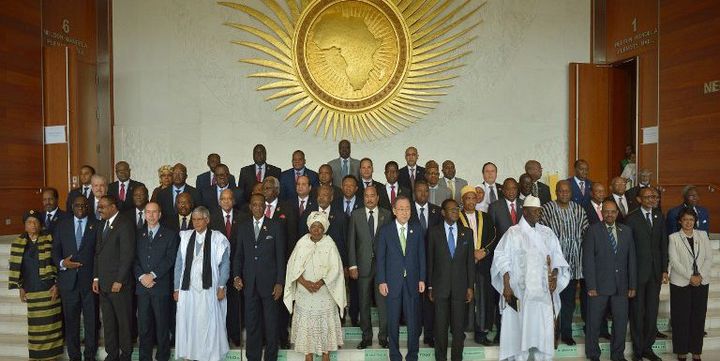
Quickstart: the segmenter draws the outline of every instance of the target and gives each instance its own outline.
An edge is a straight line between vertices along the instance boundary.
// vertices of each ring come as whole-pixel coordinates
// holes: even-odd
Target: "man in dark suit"
[[[304,152],[300,150],[293,151],[292,160],[292,168],[289,169],[282,172],[279,179],[280,183],[280,198],[283,200],[291,200],[298,196],[295,187],[298,177],[305,175],[309,178],[311,186],[317,186],[319,182],[317,173],[311,170],[306,168],[306,161]]]
[[[219,207],[212,210],[209,225],[210,229],[222,232],[226,237],[230,244],[230,256],[231,270],[234,265],[237,248],[238,226],[250,217],[234,208],[235,194],[232,189],[226,189],[220,193]],[[242,342],[242,319],[240,311],[242,306],[241,301],[242,293],[234,288],[232,279],[229,279],[226,289],[226,293],[228,301],[226,320],[226,325],[228,337],[235,346],[241,346]]]
[[[603,222],[597,222],[589,228],[585,234],[582,245],[583,273],[588,296],[588,324],[586,330],[586,355],[589,360],[599,361],[600,353],[598,338],[600,332],[606,330],[602,325],[606,317],[606,308],[610,308],[613,319],[613,332],[611,346],[611,356],[613,361],[624,360],[625,340],[628,318],[628,299],[635,296],[637,284],[636,260],[635,246],[632,235],[632,229],[615,221],[618,213],[617,206],[613,200],[605,200],[602,204]]]
[[[356,196],[357,188],[357,177],[350,175],[343,177],[339,195],[334,196],[334,202],[333,206],[338,209],[341,209],[345,212],[347,221],[349,226],[351,215],[355,209],[364,208],[364,200]],[[359,302],[358,280],[351,278],[348,279],[349,298],[348,302],[349,304],[348,311],[353,327],[359,327],[359,313],[360,311]]]
[[[525,165],[525,171],[531,178],[532,182],[532,186],[531,195],[538,197],[543,205],[551,201],[551,195],[550,191],[549,186],[539,181],[542,176],[542,167],[540,163],[536,160],[528,160]]]
[[[378,230],[377,253],[377,277],[376,281],[381,295],[385,297],[388,323],[389,352],[391,361],[399,361],[403,360],[399,347],[399,325],[402,313],[407,326],[407,353],[404,360],[413,361],[418,361],[419,339],[419,322],[418,307],[419,295],[425,291],[426,269],[426,257],[424,243],[424,232],[419,224],[408,223],[412,212],[410,199],[404,196],[399,196],[393,206],[395,221],[385,225]]]
[[[281,299],[285,282],[286,260],[285,239],[282,223],[264,216],[266,205],[265,197],[260,194],[252,194],[250,201],[250,207],[252,218],[238,225],[237,240],[237,250],[233,267],[234,285],[237,290],[243,290],[245,305],[245,315],[247,335],[247,358],[251,361],[259,361],[263,359],[269,361],[277,360],[278,348],[277,338],[278,312],[283,303]],[[263,345],[265,349],[263,356]],[[262,333],[264,329],[264,339]]]
[[[497,230],[497,239],[500,240],[508,228],[518,223],[522,215],[522,205],[517,198],[518,192],[518,183],[512,178],[508,178],[504,180],[502,187],[502,197],[491,204],[488,209],[488,214],[490,217]]]
[[[192,230],[193,228],[191,213],[195,207],[191,195],[188,193],[181,193],[176,200],[175,211],[173,215],[169,216],[162,216],[161,223],[166,227],[177,233],[186,230]]]
[[[523,173],[518,179],[519,194],[518,197],[521,201],[524,201],[526,197],[532,195],[533,185],[532,178],[527,173]]]
[[[420,224],[425,235],[424,240],[424,245],[427,250],[428,242],[428,229],[442,222],[441,207],[428,202],[429,194],[429,187],[427,183],[424,179],[419,179],[415,181],[414,198],[413,206],[411,208],[411,217],[410,222]],[[426,292],[421,296],[420,309],[423,331],[423,342],[431,347],[434,347],[433,322],[434,324],[434,305],[430,300]]]
[[[267,177],[263,182],[263,192],[265,199],[264,217],[278,222],[283,231],[286,249],[285,262],[286,264],[299,238],[298,233],[298,212],[293,203],[285,201],[279,200],[279,183],[277,179],[273,177]],[[288,310],[284,307],[280,307],[278,317],[278,325],[276,331],[279,341],[280,348],[285,349],[290,349],[288,326],[290,318]]]
[[[414,189],[414,184],[416,180],[425,179],[425,168],[420,166],[417,164],[418,156],[418,152],[416,148],[411,146],[406,149],[405,154],[406,165],[399,170],[398,181],[401,187],[404,187],[408,189]]]
[[[158,193],[157,200],[160,205],[163,218],[163,222],[167,218],[172,218],[177,215],[176,206],[177,196],[183,193],[187,193],[191,196],[193,205],[202,205],[202,200],[200,194],[197,189],[191,186],[186,183],[187,175],[187,168],[181,163],[177,163],[173,168],[173,184]]]
[[[616,203],[619,212],[616,219],[617,222],[624,223],[624,218],[627,216],[629,207],[629,201],[625,198],[626,188],[626,180],[621,177],[613,177],[610,183],[610,188],[611,194],[606,198],[612,200]]]
[[[380,193],[380,197],[379,204],[381,208],[392,209],[392,204],[397,196],[404,195],[412,200],[412,194],[409,188],[406,188],[399,185],[398,178],[398,164],[394,161],[388,161],[385,166],[385,175],[387,182],[384,188]]]
[[[322,185],[317,188],[319,189],[317,199],[304,213],[299,220],[299,230],[298,235],[304,235],[310,232],[307,225],[307,220],[311,212],[318,211],[327,215],[330,223],[328,229],[325,233],[332,238],[335,243],[342,260],[344,268],[348,269],[347,246],[347,236],[348,218],[342,209],[338,208],[332,207],[333,199],[333,191],[331,187]]]
[[[166,227],[160,225],[159,220],[161,216],[159,204],[152,202],[145,206],[145,216],[148,224],[138,233],[134,269],[134,276],[136,280],[136,288],[138,316],[139,351],[141,360],[152,360],[153,338],[157,341],[156,361],[167,361],[170,357],[170,329],[171,296],[173,291],[172,276],[177,250],[177,233]]]
[[[682,189],[682,194],[684,201],[682,204],[669,210],[667,214],[667,234],[671,234],[680,230],[679,218],[684,210],[690,208],[694,210],[697,220],[695,226],[696,229],[705,231],[709,233],[710,223],[708,210],[698,204],[699,200],[699,196],[696,187],[691,185],[688,185]]]
[[[656,191],[652,188],[642,188],[637,199],[642,206],[626,216],[626,223],[632,231],[636,249],[637,265],[637,295],[631,303],[631,314],[630,325],[633,344],[634,360],[644,358],[657,361],[661,359],[651,350],[657,336],[657,328],[656,324],[659,304],[659,295],[662,283],[668,283],[668,238],[662,213],[656,208],[658,199]]]
[[[135,180],[130,179],[131,173],[130,165],[125,161],[116,162],[115,169],[117,180],[109,185],[107,193],[116,197],[119,202],[119,209],[121,212],[133,208],[132,196],[134,188],[144,184]]]
[[[92,166],[88,165],[83,165],[80,169],[79,176],[80,186],[71,190],[68,195],[66,202],[66,211],[72,214],[73,201],[77,195],[81,195],[85,196],[90,201],[92,197],[92,192],[91,177],[95,174],[95,170]]]
[[[384,188],[384,186],[382,183],[378,182],[373,179],[373,171],[374,173],[373,161],[369,158],[363,158],[360,162],[360,177],[358,181],[358,189],[356,193],[356,196],[362,199],[364,191],[367,187],[371,185],[375,186],[379,196]],[[386,209],[390,210],[389,208]]]
[[[479,202],[478,194],[473,186],[467,186],[462,188],[462,210],[459,215],[459,224],[470,230],[474,244],[473,250],[475,279],[474,290],[474,328],[474,341],[485,346],[491,346],[492,342],[486,338],[493,325],[499,325],[497,314],[498,295],[491,283],[490,270],[497,242],[495,228],[490,217],[487,213],[477,210],[476,207]]]
[[[253,187],[257,184],[263,182],[266,177],[271,176],[280,179],[281,169],[266,162],[267,154],[265,146],[262,144],[257,144],[253,149],[253,159],[254,163],[246,166],[242,167],[238,178],[238,187],[243,193],[246,201],[249,200]]]
[[[145,207],[149,201],[149,194],[147,189],[143,184],[133,189],[132,197],[133,207],[121,212],[127,219],[133,220],[136,230],[139,231],[145,227],[146,223]]]
[[[132,279],[136,245],[135,234],[135,228],[132,221],[119,214],[117,204],[118,200],[114,196],[106,195],[100,201],[99,211],[104,222],[100,224],[103,229],[98,229],[97,236],[94,267],[93,292],[100,295],[100,304],[104,334],[105,349],[110,360],[130,361],[132,352],[131,320],[132,300],[132,288],[135,283]]]
[[[567,179],[570,182],[572,191],[572,200],[582,206],[586,206],[590,200],[591,187],[593,182],[587,178],[589,171],[589,163],[582,159],[577,159],[574,164],[574,168],[575,176]]]
[[[602,210],[602,204],[606,197],[606,193],[605,186],[601,183],[597,182],[593,183],[591,193],[591,199],[587,206],[584,207],[588,220],[589,225],[592,225],[601,221],[603,221]]]
[[[317,199],[317,195],[319,187],[320,186],[326,185],[331,187],[333,191],[333,199],[336,201],[342,197],[342,192],[341,187],[342,183],[342,179],[336,183],[334,180],[334,174],[331,166],[327,164],[322,164],[318,170],[318,174],[319,186],[313,187],[310,191],[310,199]],[[339,208],[344,209],[342,206]]]
[[[640,189],[644,188],[649,187],[656,189],[658,196],[658,208],[662,209],[662,191],[660,187],[654,186],[651,183],[651,177],[653,173],[648,169],[643,169],[638,172],[638,183],[634,186],[627,190],[625,196],[628,201],[629,205],[629,212],[634,210],[640,207],[640,203],[636,200],[639,193]]]
[[[210,210],[214,210],[218,208],[218,202],[221,192],[229,188],[233,194],[235,207],[239,209],[244,205],[245,201],[242,191],[234,186],[230,181],[231,175],[228,168],[225,164],[216,164],[214,172],[215,185],[207,186],[203,188],[197,188],[200,192],[202,204]]]
[[[338,151],[339,157],[328,161],[328,164],[331,168],[333,175],[333,184],[339,184],[342,182],[342,178],[348,175],[359,176],[359,160],[351,158],[351,145],[349,141],[343,138],[338,144]]]
[[[215,169],[218,165],[222,164],[220,155],[216,153],[210,153],[207,158],[207,165],[209,168],[209,170],[197,176],[195,184],[196,189],[201,190],[217,184],[217,177],[215,174]],[[227,177],[227,185],[228,183],[232,189],[237,187],[235,179],[233,175],[228,172]]]
[[[381,296],[375,279],[376,275],[376,267],[375,263],[378,229],[392,221],[390,211],[377,207],[378,201],[377,189],[371,185],[364,194],[364,207],[353,210],[348,228],[348,260],[350,279],[357,280],[359,299],[359,309],[360,327],[363,333],[363,338],[357,349],[364,349],[372,345],[371,307],[373,294],[378,307],[379,327],[378,336],[380,347],[388,348],[387,333],[387,322],[385,298]]]
[[[472,231],[458,223],[459,213],[458,203],[453,198],[443,201],[442,206],[443,223],[430,228],[428,239],[427,260],[427,273],[429,298],[435,304],[435,323],[434,327],[435,349],[435,360],[442,361],[447,360],[448,333],[448,325],[453,335],[451,353],[451,360],[462,360],[468,304],[472,302],[474,290],[474,244]]]
[[[73,216],[65,218],[59,222],[53,235],[53,242],[52,255],[54,264],[58,267],[57,283],[62,301],[65,331],[65,342],[70,360],[75,361],[81,360],[80,336],[80,317],[82,313],[84,330],[84,353],[86,361],[94,361],[97,349],[97,301],[92,289],[97,223],[93,217],[88,216],[88,199],[79,192],[73,201],[72,206]]]
[[[70,208],[67,212],[60,209],[58,205],[58,199],[59,195],[57,189],[53,188],[45,188],[42,193],[42,200],[44,211],[40,215],[41,220],[43,227],[49,234],[53,233],[55,228],[59,221],[70,216]]]
[[[316,199],[310,197],[310,194],[312,187],[310,183],[309,177],[303,175],[297,178],[295,189],[297,196],[296,198],[288,201],[288,202],[293,204],[298,219],[300,219],[304,216],[309,213],[308,209],[317,207]],[[306,233],[300,232],[304,225],[306,231],[307,229],[303,222],[299,222],[299,227],[298,231],[300,237]]]

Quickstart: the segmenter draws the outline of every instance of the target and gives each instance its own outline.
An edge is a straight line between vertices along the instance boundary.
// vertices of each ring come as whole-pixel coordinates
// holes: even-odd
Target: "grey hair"
[[[264,182],[272,183],[270,184],[275,188],[279,188],[280,186],[279,182],[277,178],[272,176],[269,176],[265,178]]]
[[[191,216],[198,215],[199,215],[204,218],[209,220],[210,214],[209,209],[203,206],[198,206],[192,211]]]
[[[108,183],[107,178],[104,176],[96,173],[91,176],[91,183],[95,180],[101,180],[106,186]]]
[[[639,174],[642,175],[652,175],[652,171],[648,169],[643,169],[641,170],[640,170]]]
[[[686,185],[682,190],[682,196],[685,197],[686,197],[689,192],[693,190],[696,190],[696,186],[692,185]]]

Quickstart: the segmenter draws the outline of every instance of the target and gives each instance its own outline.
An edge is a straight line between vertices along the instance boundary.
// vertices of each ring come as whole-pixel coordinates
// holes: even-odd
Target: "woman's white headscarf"
[[[309,230],[313,224],[317,222],[321,223],[323,227],[324,231],[324,233],[327,233],[330,223],[328,218],[326,214],[318,211],[312,211],[308,217],[307,222],[307,226]]]

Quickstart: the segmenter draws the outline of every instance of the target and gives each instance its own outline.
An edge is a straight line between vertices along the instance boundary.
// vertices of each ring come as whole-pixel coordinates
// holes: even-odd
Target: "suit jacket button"
[[[258,259],[258,257],[254,257],[254,260],[257,261]]]
[[[620,271],[618,270],[616,270],[616,273]]]

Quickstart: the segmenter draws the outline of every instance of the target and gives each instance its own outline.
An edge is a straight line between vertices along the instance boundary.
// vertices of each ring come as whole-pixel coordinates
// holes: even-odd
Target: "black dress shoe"
[[[500,341],[500,334],[498,331],[498,334],[494,337],[493,342],[494,345],[499,345]]]
[[[288,341],[284,340],[279,342],[279,348],[284,350],[288,350],[291,349],[291,343]]]
[[[667,335],[659,331],[657,331],[656,336],[656,338],[661,339],[667,339],[668,337]]]
[[[642,357],[647,359],[651,361],[661,361],[663,360],[652,351],[649,351],[642,354]]]
[[[362,340],[357,346],[356,348],[359,349],[365,349],[370,346],[372,345],[372,341],[366,340]]]
[[[381,347],[386,349],[389,348],[389,344],[388,340],[379,340],[379,344]]]
[[[598,357],[592,357],[588,358],[590,361],[600,361],[600,358]]]
[[[576,345],[576,341],[571,337],[572,338],[562,338],[561,341],[567,345],[570,346]]]
[[[352,326],[355,327],[359,327],[359,321],[355,320],[354,320],[352,321],[351,322]]]
[[[627,361],[627,359],[623,358],[619,358],[621,359],[612,359],[612,361]]]
[[[475,342],[484,346],[492,346],[493,344],[494,343],[485,336],[481,337],[475,338]]]
[[[605,339],[610,340],[612,339],[612,335],[609,333],[602,333],[604,334],[600,334],[600,338],[601,338]]]
[[[634,355],[633,353],[632,360],[635,361],[642,361],[642,357],[640,356]]]

